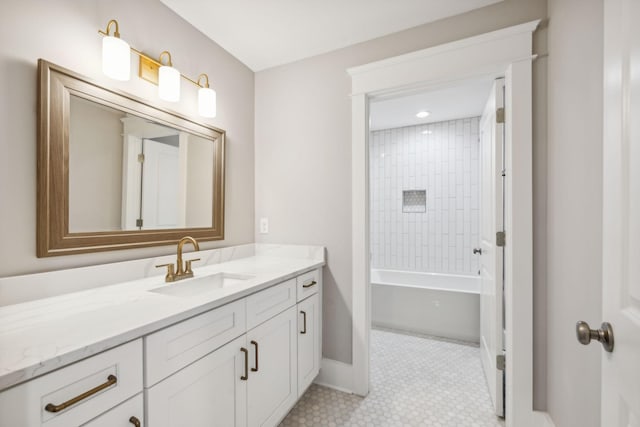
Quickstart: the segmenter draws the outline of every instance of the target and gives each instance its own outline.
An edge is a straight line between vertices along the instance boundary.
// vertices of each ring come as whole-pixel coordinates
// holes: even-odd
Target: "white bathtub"
[[[373,326],[395,329],[446,338],[479,343],[480,303],[480,281],[478,276],[469,276],[372,269],[371,273],[372,317]]]

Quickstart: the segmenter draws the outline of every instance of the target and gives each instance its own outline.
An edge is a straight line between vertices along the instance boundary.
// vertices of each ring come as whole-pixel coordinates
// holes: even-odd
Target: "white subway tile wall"
[[[373,268],[455,274],[476,275],[479,267],[478,256],[471,252],[479,243],[480,196],[479,117],[474,117],[430,124],[375,131],[371,132],[370,144],[371,262]],[[403,212],[403,193],[407,190],[426,190],[426,213]]]

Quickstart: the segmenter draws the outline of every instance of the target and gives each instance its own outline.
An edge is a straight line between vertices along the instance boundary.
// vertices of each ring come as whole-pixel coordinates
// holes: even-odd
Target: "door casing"
[[[539,25],[539,20],[352,68],[347,70],[352,79],[352,326],[352,388],[357,395],[366,396],[369,390],[369,341],[371,322],[370,305],[369,222],[368,119],[369,99],[429,89],[480,76],[506,77],[506,96],[505,150],[506,194],[505,226],[506,232],[505,258],[506,384],[506,400],[505,409],[507,426],[530,427],[543,425],[544,414],[533,411],[533,304],[532,161],[532,63],[535,58],[532,51],[533,33]]]

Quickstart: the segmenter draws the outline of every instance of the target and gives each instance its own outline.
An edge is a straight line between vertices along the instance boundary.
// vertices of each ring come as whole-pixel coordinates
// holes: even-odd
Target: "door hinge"
[[[503,108],[500,108],[496,109],[496,123],[505,123],[505,109]]]
[[[506,367],[506,359],[505,355],[497,355],[496,360],[496,368],[499,370],[504,371]]]
[[[506,235],[504,231],[501,231],[496,233],[496,245],[499,247],[504,247],[506,242]]]
[[[143,163],[145,159],[145,157],[143,153],[140,154],[139,153],[137,159],[139,163]]]
[[[143,227],[143,219],[137,219],[136,222],[136,227]]]

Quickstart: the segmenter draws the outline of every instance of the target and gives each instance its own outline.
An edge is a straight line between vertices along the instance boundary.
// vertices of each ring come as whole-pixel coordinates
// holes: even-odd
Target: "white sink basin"
[[[151,292],[181,297],[190,297],[209,292],[213,290],[224,288],[240,284],[256,276],[227,273],[222,272],[214,274],[170,283],[164,286],[148,290]]]

